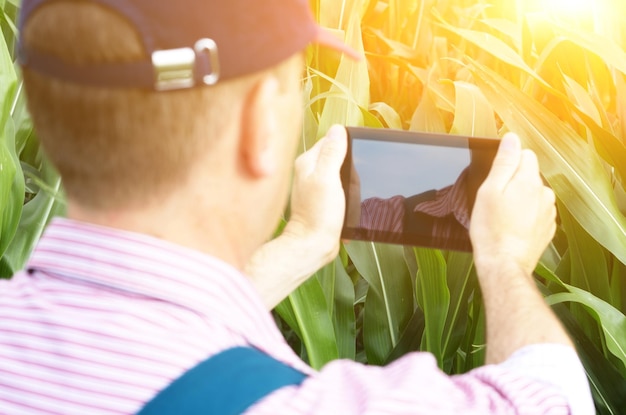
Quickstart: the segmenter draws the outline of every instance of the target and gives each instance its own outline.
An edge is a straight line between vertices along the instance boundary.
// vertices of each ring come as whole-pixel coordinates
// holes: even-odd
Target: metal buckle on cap
[[[194,46],[195,51],[199,54],[203,51],[207,52],[210,60],[211,68],[211,73],[204,75],[202,79],[205,85],[212,85],[216,83],[219,79],[220,75],[220,68],[217,45],[214,40],[207,38],[202,39],[198,40]]]
[[[196,59],[196,54],[206,51],[209,57],[211,66],[211,72],[202,76],[202,80],[205,85],[214,85],[219,80],[219,60],[217,52],[217,44],[211,39],[205,38],[197,41],[193,49],[189,48],[181,48],[165,50],[159,50],[152,53],[152,62],[155,73],[155,90],[160,91],[189,88],[193,87],[195,83],[194,71]]]
[[[152,53],[152,62],[155,73],[155,89],[159,91],[187,88],[194,86],[194,75],[193,71],[195,62],[195,52],[190,48],[177,48],[179,49],[159,50]]]

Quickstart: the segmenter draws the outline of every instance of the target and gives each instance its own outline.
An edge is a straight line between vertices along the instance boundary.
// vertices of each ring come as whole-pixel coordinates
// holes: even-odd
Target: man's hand
[[[312,238],[316,239],[317,255],[327,258],[323,265],[334,258],[339,250],[339,238],[344,220],[345,204],[345,197],[340,178],[340,170],[347,151],[347,139],[345,127],[339,126],[334,126],[329,129],[326,136],[319,140],[311,149],[304,153],[296,160],[291,200],[291,215],[283,234],[289,235],[296,238]]]
[[[535,154],[528,150],[522,150],[519,139],[515,134],[508,134],[503,138],[491,170],[478,192],[470,224],[470,236],[472,241],[476,268],[484,299],[487,322],[487,363],[497,363],[506,359],[518,349],[534,344],[547,343],[563,344],[572,347],[572,343],[558,320],[546,304],[536,287],[532,277],[532,273],[541,255],[554,234],[556,213],[554,192],[544,185],[541,179]]]
[[[347,138],[345,128],[341,126],[334,126],[312,148],[298,157],[295,163],[294,179],[291,198],[291,216],[282,234],[259,248],[254,254],[246,268],[247,273],[258,290],[269,310],[273,308],[311,275],[336,257],[340,246],[340,235],[343,223],[345,210],[345,198],[340,178],[340,170],[347,151]]]
[[[528,275],[532,273],[541,255],[553,237],[556,229],[556,212],[554,191],[544,185],[539,174],[539,168],[536,156],[531,150],[521,150],[519,138],[513,134],[507,134],[502,140],[491,171],[478,192],[471,220],[470,235],[472,241],[476,266],[480,268],[504,260],[516,264]]]

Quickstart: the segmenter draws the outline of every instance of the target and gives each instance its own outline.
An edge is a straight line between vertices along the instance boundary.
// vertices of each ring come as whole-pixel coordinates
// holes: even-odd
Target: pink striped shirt
[[[189,368],[210,356],[232,346],[253,345],[309,375],[302,385],[281,388],[248,409],[250,414],[358,414],[363,413],[486,414],[590,414],[591,403],[584,373],[576,355],[569,348],[552,345],[540,345],[522,349],[504,364],[481,368],[462,376],[449,377],[439,371],[432,356],[424,353],[412,353],[385,368],[364,366],[350,361],[334,361],[318,372],[309,368],[289,348],[249,281],[235,269],[215,258],[147,236],[57,218],[49,227],[24,271],[0,283],[0,414],[131,414],[137,411],[159,391]]]

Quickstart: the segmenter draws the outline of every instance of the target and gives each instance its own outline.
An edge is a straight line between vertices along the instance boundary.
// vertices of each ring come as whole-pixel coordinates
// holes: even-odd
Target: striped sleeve
[[[373,230],[384,230],[394,232],[401,232],[403,227],[404,209],[404,196],[395,196],[388,199],[383,199],[374,197],[364,200],[361,205],[361,214],[360,227]]]
[[[319,414],[340,413],[345,415],[368,414],[407,414],[470,415],[508,414],[513,415],[593,415],[593,405],[584,374],[575,353],[550,345],[540,345],[527,349],[522,349],[503,364],[485,366],[463,375],[449,376],[439,370],[432,355],[424,353],[412,353],[386,367],[365,366],[348,361],[331,362],[318,373],[307,380],[299,387],[286,387],[265,398],[248,411],[248,415],[291,414]]]

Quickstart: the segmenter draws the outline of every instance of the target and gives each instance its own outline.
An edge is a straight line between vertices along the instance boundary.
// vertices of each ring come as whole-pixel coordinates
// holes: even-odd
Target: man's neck
[[[172,206],[166,203],[161,203],[158,208],[150,209],[143,208],[134,210],[130,209],[98,211],[86,209],[77,204],[70,201],[68,205],[68,218],[75,220],[148,235],[199,251],[220,259],[232,265],[238,269],[243,270],[250,255],[250,248],[246,249],[246,243],[236,237],[242,234],[237,224],[232,221],[227,215],[222,215],[216,209],[207,210],[210,214],[210,220],[205,215],[201,218],[180,207]]]

